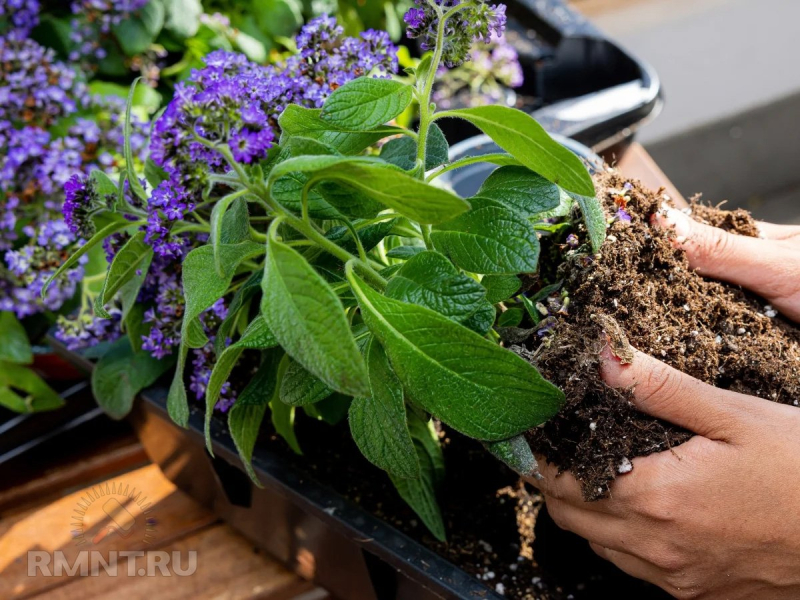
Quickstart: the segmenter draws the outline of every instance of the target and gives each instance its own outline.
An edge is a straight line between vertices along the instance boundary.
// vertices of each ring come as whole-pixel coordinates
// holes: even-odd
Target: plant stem
[[[468,166],[474,164],[484,162],[493,162],[501,159],[513,161],[509,155],[504,153],[491,153],[489,154],[464,157],[449,164],[430,174],[426,177],[425,181],[429,182],[447,172]],[[438,117],[444,113],[439,113]]]

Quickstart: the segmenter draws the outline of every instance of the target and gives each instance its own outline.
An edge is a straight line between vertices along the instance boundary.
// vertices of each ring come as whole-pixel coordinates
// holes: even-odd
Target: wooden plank
[[[217,517],[180,491],[164,477],[156,465],[149,465],[87,489],[69,494],[49,504],[3,519],[0,524],[0,598],[11,600],[44,592],[62,585],[69,576],[65,573],[58,577],[28,577],[28,551],[35,550],[50,552],[61,551],[66,561],[72,566],[81,550],[98,550],[106,557],[110,551],[132,551],[160,548],[214,523]],[[112,500],[120,503],[131,516],[134,522],[126,532],[117,524],[117,531],[110,530],[119,519],[108,515],[114,511],[106,505]]]
[[[129,576],[127,564],[120,564],[115,577],[103,572],[98,576],[79,578],[46,593],[47,600],[72,600],[116,598],[156,598],[160,600],[175,600],[205,598],[236,600],[256,599],[275,600],[304,597],[308,600],[323,600],[330,596],[312,583],[300,579],[294,574],[264,555],[255,551],[250,543],[224,525],[216,525],[164,547],[163,551],[180,553],[183,566],[188,565],[188,552],[197,551],[197,570],[190,576],[165,575],[156,568],[154,576]],[[137,559],[134,570],[145,563],[143,559]]]
[[[120,473],[145,465],[149,462],[143,448],[136,437],[131,435],[116,443],[96,448],[92,453],[72,463],[45,470],[36,477],[8,489],[0,491],[0,518],[29,509],[33,505],[42,504],[75,489],[82,488]]]

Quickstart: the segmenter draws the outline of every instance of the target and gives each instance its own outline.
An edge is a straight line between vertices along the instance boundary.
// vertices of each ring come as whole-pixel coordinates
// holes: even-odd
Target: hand
[[[543,490],[550,514],[559,526],[587,538],[593,550],[631,575],[652,582],[678,598],[763,599],[800,598],[800,409],[719,389],[692,378],[638,351],[630,365],[623,365],[606,349],[602,357],[603,378],[612,387],[634,387],[634,402],[640,410],[689,429],[698,435],[673,450],[633,460],[634,470],[613,482],[610,499],[589,503],[583,501],[580,485],[569,472],[559,475],[552,464],[542,469],[543,480],[531,481]],[[691,264],[703,274],[739,284],[760,293],[787,316],[800,320],[800,227],[762,225],[766,240],[736,236],[695,222],[675,210],[660,218],[662,224],[675,226],[679,244],[685,248]]]

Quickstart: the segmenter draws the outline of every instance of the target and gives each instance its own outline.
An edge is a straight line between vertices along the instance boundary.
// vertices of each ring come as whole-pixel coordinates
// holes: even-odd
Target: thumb
[[[742,403],[744,396],[714,387],[681,372],[643,353],[634,350],[633,362],[624,365],[612,353],[610,347],[606,346],[600,355],[602,377],[609,386],[616,388],[633,388],[633,402],[638,409],[647,414],[670,422],[710,439],[730,441],[743,410]]]
[[[677,244],[686,252],[690,265],[701,275],[743,286],[771,301],[778,309],[791,318],[800,318],[800,249],[790,241],[762,239],[733,234],[718,228],[697,222],[679,210],[671,208],[656,214],[656,221],[660,226],[674,228]]]

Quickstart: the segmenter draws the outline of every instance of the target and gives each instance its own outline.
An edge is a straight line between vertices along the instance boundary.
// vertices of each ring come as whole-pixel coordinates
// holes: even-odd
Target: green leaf
[[[285,37],[292,36],[303,23],[302,4],[301,0],[253,0],[252,10],[260,30],[268,34],[270,38]]]
[[[146,351],[134,352],[127,338],[121,338],[101,357],[92,372],[91,381],[93,394],[98,404],[108,416],[114,419],[122,419],[130,412],[134,398],[143,389],[151,385],[174,365],[174,361],[154,358]]]
[[[410,171],[416,166],[417,154],[417,144],[414,139],[405,136],[389,140],[381,149],[380,158],[406,171]],[[443,133],[437,125],[431,124],[426,144],[426,170],[431,170],[448,161],[449,147]]]
[[[397,259],[407,260],[426,250],[424,246],[409,246],[408,245],[395,247],[385,253],[387,257]]]
[[[518,327],[523,319],[524,313],[523,309],[517,307],[513,307],[501,313],[497,320],[498,327]]]
[[[188,335],[195,319],[226,293],[229,287],[236,268],[244,261],[264,253],[263,245],[250,242],[243,242],[239,244],[223,245],[221,249],[222,263],[225,269],[222,278],[215,271],[214,248],[208,245],[199,247],[191,251],[184,260],[182,268],[183,289],[186,303],[181,333],[181,344],[178,351],[177,367],[167,400],[167,406],[170,416],[179,426],[186,427],[188,423],[189,410],[184,381],[184,370],[189,347]]]
[[[135,170],[135,164],[132,152],[131,143],[132,130],[131,123],[131,113],[137,85],[142,77],[138,77],[132,82],[127,101],[124,125],[124,143],[123,147],[125,162],[126,172],[131,191],[140,199],[145,202],[148,200],[147,195],[143,187]],[[157,5],[157,2],[150,2],[145,8],[150,6]],[[119,186],[122,190],[122,178]]]
[[[542,127],[528,114],[508,107],[494,105],[446,111],[440,115],[465,119],[480,129],[504,150],[510,154],[523,165],[570,192],[587,196],[595,196],[595,191],[591,177],[580,159],[568,149],[552,139]]]
[[[96,169],[91,172],[90,177],[94,182],[96,192],[102,199],[109,195],[116,196],[118,185],[110,179],[110,178],[106,173],[99,169]]]
[[[486,291],[477,281],[462,273],[444,255],[434,252],[422,252],[407,261],[390,280],[385,292],[388,297],[432,309],[458,323],[462,323],[475,313],[485,302]]]
[[[11,363],[21,365],[28,365],[33,363],[33,351],[26,332],[23,326],[12,312],[2,311],[0,314],[0,362]]]
[[[83,255],[87,253],[95,246],[111,235],[121,230],[136,224],[136,223],[124,220],[115,220],[107,225],[97,233],[66,260],[48,279],[45,283],[42,289],[41,296],[44,298],[49,287],[53,281],[75,265]]]
[[[145,243],[145,232],[139,231],[125,243],[115,256],[107,272],[101,292],[95,298],[94,310],[97,316],[108,319],[110,316],[105,309],[105,305],[113,299],[116,294],[142,270],[145,265],[149,266],[153,256],[153,251],[150,244]]]
[[[518,166],[505,166],[497,169],[488,177],[476,195],[484,198],[488,198],[496,201],[528,218],[558,207],[561,199],[561,192],[558,186],[539,175],[524,167]]]
[[[431,186],[378,159],[363,157],[354,158],[329,156],[304,156],[286,160],[274,168],[270,176],[273,181],[288,173],[310,173],[314,181],[334,181],[346,184],[369,197],[419,223],[432,224],[444,221],[467,210],[470,204],[448,191]]]
[[[579,204],[589,235],[593,252],[598,253],[606,237],[606,217],[601,203],[594,195],[590,196],[573,195],[573,199]]]
[[[472,210],[440,225],[435,226],[431,234],[431,239],[436,249],[447,255],[457,266],[469,272],[485,274],[506,274],[529,273],[537,271],[540,246],[537,234],[532,224],[521,215],[492,201],[481,198],[471,198]]]
[[[18,413],[32,413],[52,410],[64,406],[64,400],[37,374],[31,369],[25,366],[9,363],[0,363],[0,404]]]
[[[162,182],[168,179],[168,173],[162,168],[155,164],[152,159],[148,157],[145,162],[144,169],[144,174],[147,181],[154,190],[161,182]]]
[[[231,240],[223,240],[223,223],[227,214],[228,207],[234,202],[241,197],[241,193],[235,192],[216,201],[213,208],[210,220],[210,227],[209,242],[214,249],[215,270],[220,277],[224,275],[225,267],[222,263],[222,249],[226,243],[231,243]],[[228,219],[228,230],[236,230],[234,237],[238,237],[233,243],[243,241],[242,232],[246,233],[249,229],[249,223],[247,217],[246,204],[244,213],[241,212],[233,213],[234,220]],[[240,219],[238,222],[236,218]]]
[[[349,268],[347,277],[358,299],[363,320],[383,346],[396,373],[413,401],[440,420],[468,436],[483,440],[496,441],[517,435],[545,421],[557,412],[564,399],[563,393],[541,377],[534,367],[520,357],[430,309],[385,297],[370,288]]]
[[[518,277],[514,275],[486,275],[481,281],[481,285],[487,290],[486,298],[490,303],[495,304],[507,300],[516,294],[521,288],[522,283]]]
[[[297,440],[294,430],[295,407],[291,407],[280,401],[278,390],[288,365],[289,357],[284,355],[278,368],[278,373],[276,377],[276,389],[270,401],[271,417],[272,423],[276,431],[287,443],[295,453],[302,455],[302,451]]]
[[[445,483],[445,463],[440,440],[434,421],[424,414],[419,410],[408,407],[407,416],[409,431],[416,442],[418,442],[425,450],[432,462],[434,474],[434,485],[438,488]]]
[[[205,437],[208,450],[213,456],[212,443],[210,429],[212,415],[224,385],[228,380],[232,371],[244,350],[249,349],[265,350],[277,346],[277,342],[262,316],[258,316],[250,324],[238,341],[228,346],[218,357],[215,363],[206,388],[205,399],[206,404],[205,421]]]
[[[338,154],[336,149],[318,140],[299,136],[294,136],[288,139],[286,146],[293,157],[308,155],[334,155]]]
[[[261,280],[263,276],[263,271],[257,271],[251,275],[248,279],[236,292],[230,302],[227,316],[219,326],[217,332],[215,339],[215,353],[217,356],[223,352],[225,347],[226,341],[229,337],[239,317],[239,311],[261,291]]]
[[[303,406],[303,410],[311,417],[324,422],[330,425],[337,425],[346,419],[352,401],[352,397],[338,393],[335,393],[315,404]]]
[[[420,60],[414,72],[415,78],[415,85],[420,93],[422,92],[431,68],[433,57],[433,52],[426,52]]]
[[[363,76],[352,80],[338,88],[326,99],[320,115],[321,119],[337,128],[348,130],[367,131],[393,120],[409,106],[412,100],[412,86],[397,80],[375,78]]]
[[[495,442],[486,442],[485,446],[489,452],[517,473],[523,476],[529,476],[538,471],[538,464],[525,437],[521,435],[509,439]]]
[[[446,541],[446,536],[444,522],[436,498],[436,481],[439,474],[437,460],[430,452],[430,447],[428,443],[414,434],[419,430],[412,426],[413,413],[409,413],[409,423],[420,466],[420,477],[412,479],[389,476],[400,495],[416,513],[436,538],[441,541]],[[428,435],[424,431],[422,435]]]
[[[469,329],[483,336],[487,334],[491,329],[495,321],[496,315],[496,310],[493,304],[487,301],[471,316],[466,320],[462,324]]]
[[[112,30],[123,52],[128,56],[133,56],[145,52],[155,40],[164,25],[165,14],[164,5],[158,1],[150,1],[146,5],[117,24],[112,26]]]
[[[291,361],[282,380],[280,391],[280,400],[289,406],[304,406],[317,403],[332,395],[335,391],[310,373],[296,361]]]
[[[252,466],[253,452],[268,405],[275,395],[276,391],[277,377],[281,356],[280,352],[266,352],[263,356],[262,362],[258,370],[245,388],[238,396],[234,404],[228,412],[228,421],[229,431],[248,475],[257,486],[263,487]]]
[[[353,338],[341,301],[321,276],[292,248],[270,237],[267,244],[267,258],[262,286],[263,293],[261,311],[280,344],[291,357],[333,389],[354,396],[367,394],[369,389],[366,367]]]
[[[281,131],[280,143],[284,145],[290,137],[301,136],[317,140],[346,155],[355,155],[384,138],[403,133],[403,129],[391,126],[382,126],[368,132],[360,131],[345,131],[340,128],[335,130],[332,126],[321,119],[321,109],[309,109],[293,104],[289,104],[279,118],[279,124]]]
[[[380,344],[373,338],[368,344],[366,358],[370,381],[371,394],[369,398],[359,397],[355,398],[350,406],[349,415],[350,429],[354,440],[363,454],[368,460],[394,477],[403,478],[420,478],[420,469],[419,460],[406,421],[406,411],[404,402],[402,385],[391,369],[387,358]]]
[[[203,9],[200,0],[160,0],[164,3],[165,11],[165,18],[164,29],[171,32],[179,38],[186,39],[194,36],[197,32],[200,26],[200,18],[203,13]]]
[[[368,252],[376,247],[391,231],[397,223],[397,218],[361,227],[357,229],[357,234],[366,252]],[[355,253],[356,249],[352,234],[348,228],[343,226],[338,226],[330,229],[326,234],[326,238],[334,242],[341,247]],[[357,226],[358,222],[353,224]]]

